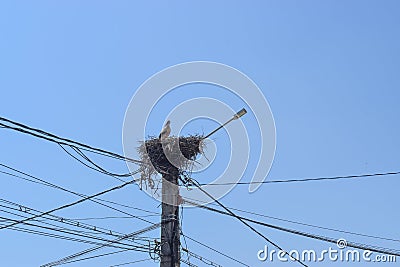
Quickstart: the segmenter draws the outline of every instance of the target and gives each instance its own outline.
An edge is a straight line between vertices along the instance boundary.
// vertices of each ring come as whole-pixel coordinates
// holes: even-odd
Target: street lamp
[[[245,108],[242,109],[238,112],[229,120],[214,130],[202,139],[205,139],[209,137],[216,132],[225,126],[232,121],[238,119],[247,113],[247,112]]]

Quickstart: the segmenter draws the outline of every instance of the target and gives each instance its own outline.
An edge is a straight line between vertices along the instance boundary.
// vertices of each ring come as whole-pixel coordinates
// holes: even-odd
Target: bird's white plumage
[[[169,119],[164,126],[159,136],[159,139],[162,140],[166,139],[170,134],[171,132],[170,123]]]

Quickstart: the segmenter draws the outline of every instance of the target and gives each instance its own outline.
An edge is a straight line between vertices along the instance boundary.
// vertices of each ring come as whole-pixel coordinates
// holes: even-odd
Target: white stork
[[[161,141],[165,139],[169,136],[171,131],[170,124],[170,120],[168,120],[164,126],[159,136],[159,138]]]

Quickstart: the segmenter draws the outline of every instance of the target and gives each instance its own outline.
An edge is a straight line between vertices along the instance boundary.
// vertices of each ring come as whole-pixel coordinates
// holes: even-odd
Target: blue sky
[[[185,1],[149,1],[141,3],[130,1],[10,1],[0,3],[0,108],[1,115],[87,144],[122,153],[122,126],[126,109],[135,90],[148,78],[164,68],[187,61],[206,60],[227,64],[245,73],[260,87],[269,103],[275,119],[277,138],[276,155],[268,180],[357,174],[400,170],[399,113],[400,22],[398,1],[352,1],[203,1],[196,3]],[[247,186],[238,186],[221,201],[228,206],[304,223],[396,239],[400,239],[399,227],[400,219],[397,209],[399,176],[358,180],[271,184],[264,185],[254,193],[249,194]],[[0,162],[33,174],[70,189],[87,194],[95,193],[116,185],[118,181],[85,168],[65,155],[56,145],[2,129],[0,137]],[[256,252],[264,247],[264,241],[232,218],[193,208],[184,210],[183,233],[254,266],[268,266],[257,259]],[[0,261],[2,266],[37,266],[86,248],[86,245],[0,229]],[[76,200],[73,196],[1,175],[1,197],[45,211]],[[327,249],[331,244],[256,227],[286,249]],[[158,212],[158,203],[134,186],[106,195],[110,199]],[[398,249],[399,243],[360,237],[325,231],[258,217],[262,221],[323,235]],[[61,212],[57,215],[75,218],[116,215],[109,210],[86,203]],[[80,263],[75,266],[105,266],[146,258],[147,254],[131,252]],[[90,222],[129,233],[147,225],[133,220],[122,219]],[[233,262],[187,240],[190,249],[224,266],[234,266]],[[103,164],[112,170],[124,172],[127,166],[120,162],[104,160]],[[214,166],[204,178],[215,175],[219,166]],[[222,131],[216,138],[216,145],[225,136]],[[335,263],[325,262],[309,266],[324,266]],[[158,266],[147,261],[139,266]],[[206,123],[199,132],[214,126]],[[274,262],[274,266],[293,266]],[[250,181],[251,177],[244,176],[241,181]],[[222,101],[230,98],[221,94]],[[347,265],[366,266],[361,263]],[[394,266],[382,263],[377,266]]]

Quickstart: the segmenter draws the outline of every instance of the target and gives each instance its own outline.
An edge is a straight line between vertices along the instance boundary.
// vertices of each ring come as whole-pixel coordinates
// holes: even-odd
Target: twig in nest
[[[177,173],[181,175],[188,170],[191,170],[195,162],[196,157],[200,154],[203,154],[204,143],[203,140],[203,136],[199,135],[191,135],[193,136],[181,137],[170,136],[162,141],[155,137],[149,137],[147,141],[142,142],[138,149],[138,152],[143,163],[140,168],[141,176],[141,180],[146,182],[147,185],[152,189],[154,189],[155,181],[158,173],[163,174],[172,174]]]

